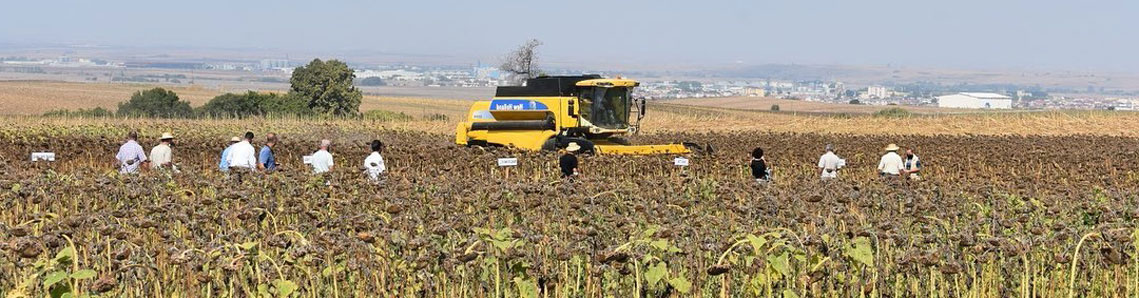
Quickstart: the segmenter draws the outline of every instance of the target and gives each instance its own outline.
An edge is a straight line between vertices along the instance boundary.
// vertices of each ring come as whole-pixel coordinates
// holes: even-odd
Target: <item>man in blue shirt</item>
[[[229,145],[222,151],[221,155],[221,159],[219,163],[219,170],[223,172],[229,172],[229,166],[226,158],[230,151],[230,148],[232,148],[232,145],[240,141],[239,137],[234,136],[230,140]]]
[[[278,139],[274,132],[267,134],[267,141],[260,151],[258,161],[258,168],[266,172],[270,172],[275,171],[278,165],[275,160],[275,157],[272,149],[275,145]]]

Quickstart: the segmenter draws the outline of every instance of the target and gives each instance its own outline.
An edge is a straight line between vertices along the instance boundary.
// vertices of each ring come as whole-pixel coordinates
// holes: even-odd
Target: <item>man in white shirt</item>
[[[320,149],[312,155],[311,161],[311,165],[313,168],[314,174],[321,174],[332,170],[334,164],[332,155],[327,151],[331,144],[331,140],[323,139],[320,144]]]
[[[244,171],[255,171],[257,168],[257,159],[256,152],[251,143],[254,137],[253,132],[248,132],[244,135],[245,139],[240,142],[232,145],[226,160],[230,169],[238,169]]]
[[[890,144],[884,149],[887,153],[883,155],[878,166],[878,170],[881,176],[889,178],[897,178],[904,170],[904,163],[901,157],[896,153],[900,148],[895,144]]]
[[[371,145],[372,152],[364,161],[364,166],[365,172],[370,180],[373,182],[380,182],[380,176],[387,170],[383,159],[381,155],[383,144],[380,140],[372,140]]]
[[[172,164],[172,150],[170,146],[175,137],[170,133],[163,133],[160,139],[160,144],[152,148],[150,154],[151,164],[154,169],[160,169],[165,168],[170,169]]]
[[[120,166],[120,173],[125,174],[138,174],[141,165],[147,161],[147,158],[142,147],[137,143],[137,132],[132,131],[128,133],[127,141],[121,146],[119,151],[116,155],[116,166]]]
[[[829,180],[838,178],[837,174],[840,169],[845,166],[845,160],[837,156],[834,152],[834,147],[831,143],[826,146],[826,153],[820,157],[818,164],[820,171],[821,179],[825,180]]]

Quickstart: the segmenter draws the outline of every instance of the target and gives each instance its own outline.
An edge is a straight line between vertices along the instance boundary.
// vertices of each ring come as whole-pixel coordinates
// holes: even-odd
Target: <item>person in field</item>
[[[845,166],[846,161],[835,154],[835,149],[833,144],[827,144],[825,147],[826,153],[820,157],[818,164],[821,180],[829,180],[838,178],[838,171]]]
[[[918,156],[913,152],[913,148],[907,148],[906,153],[904,160],[904,174],[908,179],[916,181],[921,180],[920,172],[922,168],[922,163]]]
[[[325,139],[320,141],[320,149],[312,154],[311,164],[314,174],[320,174],[328,172],[332,170],[334,166],[333,156],[329,151],[331,144],[331,140]]]
[[[751,158],[750,167],[753,178],[756,182],[761,183],[769,182],[771,179],[771,171],[766,161],[763,149],[760,147],[755,147],[751,153]]]
[[[172,151],[171,147],[174,137],[171,133],[164,133],[160,138],[160,144],[152,148],[150,154],[151,166],[155,169],[172,169]]]
[[[220,161],[218,166],[221,172],[229,172],[229,165],[226,158],[233,147],[233,145],[241,141],[239,137],[235,136],[230,139],[228,144],[224,150],[221,153]]]
[[[128,133],[127,140],[120,148],[116,156],[116,166],[120,166],[120,173],[125,174],[137,174],[141,164],[146,162],[147,158],[142,147],[138,144],[137,139],[138,135],[136,131],[132,131]]]
[[[274,133],[268,133],[266,136],[266,144],[261,149],[258,156],[259,161],[257,165],[257,169],[267,172],[272,172],[276,171],[279,164],[276,162],[273,148],[278,141],[278,136]]]
[[[253,171],[257,171],[257,158],[255,149],[251,143],[254,138],[254,134],[251,132],[246,132],[242,141],[230,146],[229,152],[226,158],[226,162],[231,170],[237,170],[245,172]]]
[[[579,162],[576,153],[582,148],[575,142],[570,142],[564,150],[565,152],[559,159],[559,165],[564,178],[573,178],[580,175]]]
[[[384,146],[382,142],[378,140],[373,140],[370,145],[372,153],[364,159],[364,166],[365,172],[368,177],[368,179],[374,183],[380,183],[382,180],[382,176],[386,171],[386,166],[383,158],[381,154]]]
[[[884,178],[898,178],[904,170],[904,162],[897,152],[900,148],[895,144],[889,144],[885,149],[886,153],[881,157],[878,169],[880,176]]]

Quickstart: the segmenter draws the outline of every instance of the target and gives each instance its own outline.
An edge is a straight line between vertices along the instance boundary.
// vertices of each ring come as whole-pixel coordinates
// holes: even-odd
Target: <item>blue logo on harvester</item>
[[[543,103],[534,100],[516,99],[497,99],[491,101],[490,110],[495,111],[535,111],[548,110],[548,107]]]

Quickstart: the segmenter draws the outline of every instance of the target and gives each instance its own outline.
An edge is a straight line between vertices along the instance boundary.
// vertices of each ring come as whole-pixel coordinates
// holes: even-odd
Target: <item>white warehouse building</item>
[[[941,96],[937,97],[939,107],[952,108],[990,109],[1012,109],[1012,99],[1004,95],[993,93],[961,92],[963,93]]]

